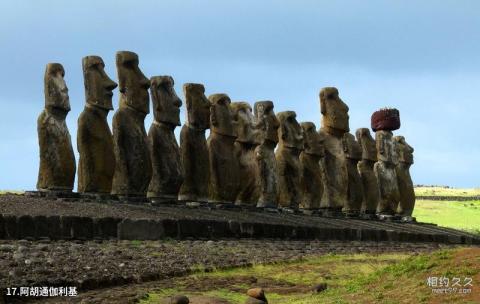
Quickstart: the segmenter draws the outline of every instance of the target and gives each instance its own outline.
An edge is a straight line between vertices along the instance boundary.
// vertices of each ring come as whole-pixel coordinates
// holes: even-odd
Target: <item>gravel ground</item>
[[[395,243],[294,241],[272,240],[227,240],[205,241],[196,240],[131,241],[89,241],[85,242],[51,241],[35,241],[20,240],[16,241],[0,241],[0,286],[3,292],[9,287],[76,286],[80,295],[69,300],[77,303],[93,295],[85,291],[106,287],[160,280],[183,275],[195,271],[208,271],[212,269],[300,259],[309,256],[329,253],[388,252],[427,252],[446,246],[432,243]],[[132,302],[141,295],[133,294],[121,297]],[[97,297],[107,297],[110,293],[97,293]],[[101,301],[94,300],[82,303],[100,303]],[[23,297],[17,301],[24,302],[27,298]],[[57,298],[49,300],[54,302],[61,300]],[[13,300],[9,297],[8,302]]]

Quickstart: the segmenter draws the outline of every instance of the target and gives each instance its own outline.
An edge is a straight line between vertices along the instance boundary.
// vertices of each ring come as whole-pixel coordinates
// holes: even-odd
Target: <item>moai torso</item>
[[[359,214],[361,207],[363,199],[363,187],[362,183],[357,167],[358,162],[362,159],[362,150],[359,144],[355,139],[354,135],[349,133],[345,133],[343,138],[344,150],[347,161],[348,181],[348,199],[342,210],[346,215],[354,216]]]
[[[183,87],[187,111],[187,122],[183,125],[180,136],[180,143],[181,157],[183,168],[183,175],[184,179],[179,192],[178,199],[184,201],[188,201],[207,202],[208,198],[209,168],[209,157],[205,133],[206,129],[210,129],[210,102],[204,94],[205,90],[202,84],[186,83]]]
[[[373,168],[377,158],[376,142],[371,135],[369,129],[365,128],[361,128],[356,131],[356,138],[362,149],[362,159],[357,165],[363,187],[363,199],[361,211],[366,214],[375,214],[379,199],[379,194],[378,183]]]
[[[259,131],[259,144],[255,150],[255,157],[257,161],[257,179],[259,182],[259,198],[257,203],[257,207],[264,208],[276,208],[278,204],[277,201],[278,186],[277,181],[277,165],[274,150],[278,142],[278,136],[277,131],[279,127],[279,123],[274,111],[274,106],[272,101],[260,101],[255,103],[254,107],[254,111],[256,122],[256,126]]]
[[[207,141],[209,156],[210,173],[209,180],[209,201],[215,203],[225,203],[234,204],[239,184],[238,160],[235,156],[234,145],[236,138],[236,134],[234,127],[232,113],[230,107],[230,98],[225,94],[215,94],[209,96],[211,106],[210,111],[210,121],[211,131]]]
[[[324,159],[325,173],[325,189],[320,207],[337,211],[341,210],[348,199],[348,172],[346,159],[343,144],[343,134],[349,131],[349,125],[348,106],[340,99],[337,88],[329,87],[321,89],[320,96],[320,101],[322,117],[322,127],[319,134],[324,138],[325,155]]]
[[[415,196],[413,183],[409,171],[410,167],[413,163],[413,154],[414,150],[405,140],[404,136],[394,136],[393,139],[397,157],[397,162],[395,167],[397,176],[398,184],[400,195],[400,199],[397,211],[399,215],[411,217],[415,204]]]
[[[379,203],[377,209],[377,214],[394,215],[398,205],[399,197],[399,192],[394,161],[394,150],[392,138],[392,132],[388,130],[377,130],[375,134],[377,151],[377,161],[374,166],[374,172],[377,178],[379,190]]]
[[[145,197],[152,174],[152,169],[147,136],[144,124],[144,120],[149,111],[149,98],[148,89],[150,86],[150,82],[143,74],[138,66],[139,63],[137,54],[131,52],[124,51],[117,52],[116,59],[117,70],[119,81],[120,100],[118,109],[113,117],[113,134],[114,150],[116,161],[115,171],[112,186],[112,193],[122,198],[135,197]]]
[[[235,202],[236,205],[251,205],[255,206],[259,196],[259,183],[257,177],[257,163],[255,157],[255,149],[258,145],[259,141],[258,137],[259,135],[254,125],[254,119],[252,109],[248,103],[244,102],[232,102],[231,106],[236,134],[237,135],[234,148],[235,156],[238,160],[239,172],[239,185]]]
[[[300,155],[301,175],[301,181],[300,185],[301,189],[301,201],[300,208],[312,210],[319,209],[324,189],[324,181],[325,175],[323,163],[324,152],[323,139],[316,130],[316,125],[312,122],[301,122],[301,126],[303,130],[304,142],[304,148]]]
[[[174,85],[174,79],[170,76],[155,76],[150,79],[151,87],[151,95],[153,107],[154,120],[149,130],[148,137],[150,148],[150,152],[152,163],[152,178],[149,185],[147,196],[153,203],[172,202],[176,202],[179,190],[183,180],[182,170],[179,147],[174,132],[175,128],[180,125],[180,109],[182,102],[175,92]]]
[[[73,189],[76,169],[75,158],[71,142],[71,138],[66,124],[65,119],[70,109],[68,90],[64,80],[64,70],[62,65],[58,63],[48,63],[46,69],[44,79],[45,108],[37,119],[37,126],[40,155],[40,162],[37,189],[41,191],[70,191]]]
[[[112,91],[118,86],[105,73],[103,59],[97,56],[88,56],[83,58],[82,63],[84,78],[86,105],[78,120],[77,142],[77,146],[80,157],[79,161],[78,176],[78,192],[85,193],[99,193],[110,194],[112,187],[112,181],[115,169],[115,159],[112,136],[107,120],[108,112],[113,109],[112,102]]]
[[[276,114],[280,124],[278,131],[279,144],[275,153],[278,171],[278,202],[279,206],[285,208],[298,209],[301,201],[301,189],[300,185],[301,177],[301,170],[299,157],[304,145],[302,129],[296,119],[296,113],[292,111],[286,111]]]

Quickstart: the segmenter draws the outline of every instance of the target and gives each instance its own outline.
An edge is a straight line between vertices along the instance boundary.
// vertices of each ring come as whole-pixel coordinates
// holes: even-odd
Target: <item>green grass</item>
[[[453,188],[433,187],[415,187],[415,194],[418,196],[480,196],[480,188]]]
[[[434,223],[441,226],[464,230],[475,233],[480,233],[480,201],[443,201],[421,200],[417,200],[413,214],[419,222]]]
[[[431,300],[438,300],[442,303],[463,303],[476,301],[475,295],[441,295],[445,298],[435,298],[425,281],[429,276],[472,277],[476,283],[480,274],[480,248],[458,248],[456,249],[440,250],[432,253],[415,256],[404,254],[383,254],[327,255],[294,262],[269,265],[257,265],[246,268],[236,268],[208,273],[198,273],[182,278],[175,279],[174,283],[179,289],[150,290],[148,299],[143,300],[141,304],[151,304],[162,303],[162,298],[174,294],[213,296],[227,300],[233,304],[245,303],[246,298],[245,291],[251,287],[264,287],[269,303],[280,304],[356,303],[425,303]],[[310,287],[321,282],[327,282],[328,290],[315,295],[309,291]],[[239,288],[242,278],[257,277],[258,283],[246,283]],[[198,290],[198,281],[202,283],[203,290]],[[197,289],[189,290],[191,285],[196,285]]]

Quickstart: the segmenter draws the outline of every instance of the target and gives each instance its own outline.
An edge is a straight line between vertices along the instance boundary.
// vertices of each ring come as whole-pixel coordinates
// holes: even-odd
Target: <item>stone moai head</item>
[[[235,137],[234,125],[233,121],[232,112],[230,107],[231,101],[228,95],[224,94],[213,94],[208,97],[211,106],[210,111],[210,127],[212,132],[223,135]]]
[[[316,125],[312,122],[301,122],[300,125],[303,131],[304,141],[304,153],[313,155],[324,156],[324,145],[323,147],[324,140],[316,130]]]
[[[362,158],[362,149],[360,145],[355,139],[354,135],[353,135],[349,133],[345,133],[343,136],[343,145],[346,159],[361,160]]]
[[[146,115],[149,113],[149,95],[148,90],[150,86],[150,81],[145,76],[140,69],[138,55],[135,53],[127,51],[119,51],[116,55],[116,63],[119,82],[120,100],[120,107],[128,106]]]
[[[267,140],[274,143],[278,143],[278,135],[277,131],[279,127],[279,122],[274,112],[274,105],[272,101],[259,101],[254,104],[254,112],[256,120],[256,124],[262,134],[261,135],[261,141]]]
[[[377,161],[377,152],[375,138],[374,140],[368,128],[359,128],[356,132],[356,138],[362,149],[362,159],[367,160],[369,160],[375,162]]]
[[[285,147],[294,148],[299,150],[303,150],[304,143],[303,138],[303,132],[301,127],[296,119],[296,113],[293,111],[285,111],[277,113],[277,118],[280,124],[280,128],[278,130],[278,135],[281,144]]]
[[[237,138],[236,141],[249,144],[258,144],[258,130],[254,126],[254,118],[251,106],[246,102],[234,102],[230,104],[232,112]]]
[[[182,105],[182,101],[177,95],[174,88],[174,79],[170,76],[155,76],[150,79],[151,86],[150,88],[152,100],[154,117],[155,121],[165,123],[174,126],[180,126],[180,108]]]
[[[185,83],[183,88],[187,110],[187,124],[192,127],[196,129],[205,130],[210,128],[210,103],[205,94],[205,89],[202,84],[190,83]]]
[[[71,108],[70,107],[68,91],[64,78],[65,73],[64,69],[62,65],[58,63],[49,63],[46,67],[44,78],[45,108],[49,110],[56,111],[64,112],[65,114],[69,112]]]
[[[320,92],[320,100],[321,114],[323,115],[322,122],[322,127],[324,128],[329,132],[334,132],[340,134],[342,134],[349,131],[349,117],[348,113],[349,109],[347,105],[340,99],[338,90],[333,87],[324,87]]]
[[[108,77],[104,70],[105,65],[101,57],[97,56],[87,56],[82,59],[82,64],[84,79],[85,95],[87,104],[109,111],[109,110],[113,110],[112,99],[113,94],[112,91],[117,87],[117,83],[116,83]]]
[[[377,150],[377,157],[378,161],[380,161],[391,164],[395,163],[395,153],[393,143],[393,135],[391,131],[385,130],[380,130],[375,133],[376,146]]]
[[[413,164],[414,163],[413,156],[414,149],[406,142],[404,137],[402,136],[394,136],[393,139],[396,151],[396,154],[398,162],[409,164]]]

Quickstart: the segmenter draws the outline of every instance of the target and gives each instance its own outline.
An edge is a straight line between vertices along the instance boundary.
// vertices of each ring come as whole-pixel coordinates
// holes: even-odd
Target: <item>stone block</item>
[[[61,217],[59,216],[49,216],[48,218],[47,216],[48,230],[48,236],[53,240],[61,239],[62,237],[62,230]]]
[[[3,216],[4,215],[0,214],[0,239],[4,239],[5,237],[5,225],[4,221]]]
[[[162,222],[164,234],[165,234],[165,237],[174,238],[178,238],[179,236],[178,221],[174,219],[164,219],[160,222]]]
[[[93,220],[93,237],[103,239],[108,239],[117,238],[118,227],[117,226],[121,219],[117,218],[110,217],[107,217],[103,218],[97,218]]]
[[[92,239],[93,237],[93,219],[88,217],[74,217],[72,223],[72,236],[74,239],[85,240]]]
[[[29,215],[22,215],[17,218],[17,222],[18,236],[19,239],[34,239],[35,237],[35,224],[33,218]]]
[[[123,219],[118,225],[118,238],[126,240],[157,240],[162,238],[166,235],[164,233],[163,222],[159,221],[144,219]]]
[[[44,238],[49,237],[49,224],[46,216],[34,216],[33,219],[35,227],[35,235],[37,239],[40,238]]]

